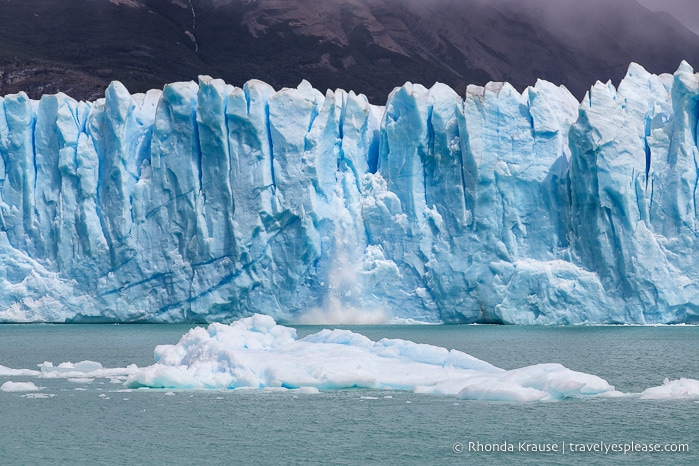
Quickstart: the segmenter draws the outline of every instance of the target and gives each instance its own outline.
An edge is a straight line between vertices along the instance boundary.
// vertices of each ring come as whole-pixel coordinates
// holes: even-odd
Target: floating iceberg
[[[384,108],[370,104],[364,96],[340,90],[321,93],[304,81],[297,88],[278,91],[255,79],[238,88],[208,77],[133,96],[116,81],[97,102],[77,102],[63,94],[46,95],[37,103],[22,93],[0,98],[0,322],[183,321],[229,321],[258,312],[289,322],[375,322],[396,319],[426,322],[548,324],[615,323],[699,323],[698,185],[697,110],[699,78],[685,62],[674,75],[653,75],[633,63],[618,88],[597,82],[580,104],[565,88],[542,81],[520,93],[507,83],[469,86],[463,98],[441,83],[429,89],[409,83],[392,91]]]
[[[134,373],[138,369],[136,365],[130,365],[125,368],[104,368],[101,363],[87,360],[76,363],[66,362],[60,363],[57,367],[50,362],[45,362],[39,366],[40,372],[42,378],[81,379],[103,378],[120,379]]]
[[[41,390],[41,388],[36,386],[33,382],[19,382],[7,381],[0,386],[0,391],[5,392],[28,392]]]
[[[687,399],[699,399],[699,380],[682,378],[675,380],[664,379],[663,385],[646,389],[641,394],[641,399],[654,400]]]
[[[212,323],[207,328],[195,327],[183,336],[177,344],[156,346],[154,353],[155,364],[143,368],[132,364],[126,367],[106,368],[96,361],[66,362],[55,365],[50,362],[41,363],[38,370],[16,369],[0,366],[0,377],[21,377],[41,379],[62,379],[73,384],[89,385],[97,379],[108,379],[119,388],[110,392],[129,392],[136,389],[160,389],[171,396],[173,390],[227,390],[246,389],[280,391],[292,390],[300,394],[316,394],[322,391],[357,388],[373,390],[403,390],[421,394],[452,396],[463,400],[524,402],[592,398],[639,398],[645,400],[676,400],[699,399],[699,379],[666,380],[662,386],[649,388],[638,394],[621,393],[599,376],[571,370],[557,363],[545,363],[509,370],[504,370],[460,351],[399,339],[371,340],[365,336],[348,330],[325,329],[298,340],[295,328],[278,325],[271,316],[257,314],[228,324]],[[32,382],[5,381],[0,388],[4,393],[42,390]],[[104,382],[97,382],[95,390],[103,391]],[[101,392],[100,397],[107,399],[108,395]],[[362,395],[368,400],[378,397]]]
[[[613,396],[618,393],[604,380],[596,376],[573,371],[559,364],[542,364],[509,371],[504,370],[459,351],[397,339],[383,339],[375,342],[362,335],[346,330],[324,330],[297,340],[295,329],[278,325],[270,316],[255,315],[227,325],[214,323],[207,328],[197,327],[191,330],[175,345],[160,345],[155,350],[156,364],[137,370],[127,377],[125,384],[128,388],[207,389],[266,388],[311,389],[329,390],[351,388],[410,390],[420,393],[455,395],[461,399],[500,401],[533,401],[597,395]]]
[[[1,365],[0,366],[0,377],[15,376],[36,376],[40,375],[40,371],[28,369],[14,369]]]

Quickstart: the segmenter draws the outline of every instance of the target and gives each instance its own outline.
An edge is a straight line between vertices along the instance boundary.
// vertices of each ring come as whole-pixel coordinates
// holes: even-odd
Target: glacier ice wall
[[[304,81],[296,88],[277,91],[255,79],[238,88],[208,77],[133,96],[116,81],[97,102],[77,102],[64,94],[46,95],[37,103],[22,93],[0,99],[0,322],[46,321],[228,321],[260,311],[281,320],[313,323],[382,321],[393,318],[435,322],[491,322],[537,324],[699,322],[698,185],[699,76],[684,62],[674,75],[653,75],[633,63],[618,88],[597,82],[580,104],[565,88],[542,81],[520,93],[502,82],[468,87],[464,98],[440,83],[430,89],[408,83],[390,93],[385,107],[372,106],[364,96],[340,90],[323,94]]]

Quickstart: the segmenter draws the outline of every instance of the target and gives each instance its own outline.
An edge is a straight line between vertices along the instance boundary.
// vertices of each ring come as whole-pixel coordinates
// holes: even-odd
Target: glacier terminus
[[[391,320],[454,323],[570,324],[636,324],[699,323],[699,152],[698,145],[699,75],[684,61],[674,74],[653,75],[634,63],[619,86],[597,82],[580,103],[565,88],[541,80],[521,93],[505,82],[468,87],[463,97],[441,83],[428,88],[409,82],[391,92],[384,107],[370,104],[365,96],[339,90],[321,93],[304,80],[297,88],[277,90],[257,79],[236,87],[206,76],[133,96],[117,81],[96,102],[79,102],[61,93],[31,100],[23,93],[0,98],[0,322],[221,322],[263,312],[285,323],[377,323]]]

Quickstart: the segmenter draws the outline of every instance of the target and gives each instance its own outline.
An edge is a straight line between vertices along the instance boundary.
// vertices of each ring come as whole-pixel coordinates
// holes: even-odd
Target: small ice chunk
[[[54,397],[58,395],[51,393],[28,393],[20,396],[24,398],[35,399],[46,399]]]
[[[137,366],[132,364],[124,368],[104,368],[101,363],[93,361],[86,360],[77,363],[63,362],[56,366],[51,362],[45,362],[39,365],[40,372],[31,375],[39,375],[45,378],[109,378],[118,382],[115,383],[122,383],[124,378],[137,370]]]
[[[7,392],[24,392],[37,391],[41,389],[31,382],[19,382],[7,381],[0,386],[0,391]]]
[[[27,369],[14,369],[4,366],[0,365],[0,376],[6,377],[11,376],[11,377],[18,376],[36,376],[41,375],[39,371]]]
[[[641,399],[650,400],[693,399],[699,399],[699,380],[683,378],[676,380],[670,380],[666,378],[661,386],[648,388],[641,393]]]
[[[94,378],[68,378],[67,380],[68,382],[77,383],[92,383],[94,380]]]
[[[319,389],[315,387],[300,387],[297,392],[303,394],[316,394],[321,393]]]

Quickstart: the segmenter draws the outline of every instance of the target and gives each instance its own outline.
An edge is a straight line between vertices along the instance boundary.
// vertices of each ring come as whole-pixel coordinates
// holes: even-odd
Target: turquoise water
[[[0,376],[0,381],[34,381],[48,398],[32,398],[23,393],[0,392],[0,464],[478,464],[699,464],[699,403],[692,401],[644,401],[637,398],[571,400],[543,403],[501,403],[460,401],[452,397],[423,395],[397,391],[346,390],[307,395],[290,392],[248,391],[192,391],[138,390],[122,393],[122,386],[100,378],[91,382]],[[699,327],[581,327],[557,328],[494,326],[374,326],[350,328],[372,338],[400,338],[457,349],[507,369],[555,361],[573,369],[601,376],[624,392],[633,393],[661,384],[664,378],[699,378]],[[34,369],[43,362],[95,360],[107,367],[151,364],[154,345],[175,342],[191,327],[187,325],[1,325],[0,330],[0,365],[18,369]],[[690,450],[684,453],[561,453],[562,445],[587,444],[686,444]],[[519,442],[556,445],[558,453],[508,452],[468,452],[469,443],[519,446]],[[317,331],[321,327],[298,327],[299,337]],[[463,452],[454,453],[454,444],[465,446]]]

